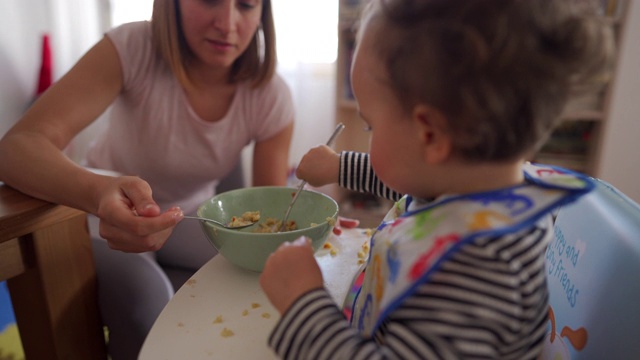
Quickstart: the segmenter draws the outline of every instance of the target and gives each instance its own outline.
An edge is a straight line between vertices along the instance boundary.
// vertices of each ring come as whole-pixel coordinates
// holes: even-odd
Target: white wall
[[[629,7],[620,50],[620,57],[613,89],[610,107],[610,115],[606,121],[602,152],[600,160],[599,177],[608,182],[640,204],[640,36],[640,2],[632,0],[628,3]]]
[[[43,5],[41,0],[1,0],[0,5],[0,135],[5,133],[19,118],[28,105],[37,88],[37,78],[40,65],[41,41],[42,34],[50,29],[50,24],[48,3]]]
[[[103,20],[101,9],[106,0],[0,0],[0,137],[4,134],[21,116],[33,99],[37,89],[37,83],[41,62],[42,37],[45,33],[49,34],[53,65],[53,77],[54,82],[63,74],[102,36]]]

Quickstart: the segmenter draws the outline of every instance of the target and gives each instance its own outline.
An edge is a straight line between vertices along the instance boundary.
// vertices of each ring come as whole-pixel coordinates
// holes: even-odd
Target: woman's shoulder
[[[134,37],[150,39],[151,37],[151,23],[148,21],[136,21],[122,24],[115,27],[107,31],[106,35],[112,38],[129,38]]]
[[[139,21],[122,24],[108,31],[106,35],[112,42],[121,56],[126,57],[132,54],[144,54],[151,53],[153,47],[151,31],[151,23],[148,21]]]
[[[161,60],[154,48],[151,31],[151,23],[148,21],[140,21],[122,24],[107,32],[106,36],[111,40],[116,50],[121,61],[126,88],[154,77],[154,72],[159,71],[161,64]]]

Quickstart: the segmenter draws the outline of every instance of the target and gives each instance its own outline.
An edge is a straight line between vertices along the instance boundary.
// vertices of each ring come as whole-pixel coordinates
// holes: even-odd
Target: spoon
[[[248,227],[256,223],[255,222],[255,221],[248,224],[246,224],[235,226],[231,226],[212,219],[194,216],[186,216],[186,215],[182,218],[200,220],[217,224],[218,225],[228,229],[240,229]]]
[[[302,181],[297,190],[291,201],[285,214],[281,225],[278,231],[279,232],[285,231],[286,224],[292,208],[294,204],[306,183],[306,181]],[[331,146],[337,137],[344,128],[346,126],[342,124],[344,123],[339,123],[333,133],[329,139],[326,144],[327,146]]]

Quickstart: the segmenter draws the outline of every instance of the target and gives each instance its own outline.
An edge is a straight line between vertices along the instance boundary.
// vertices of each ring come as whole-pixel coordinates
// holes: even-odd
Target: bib
[[[417,287],[426,282],[435,271],[463,245],[481,237],[509,234],[531,226],[555,208],[575,200],[593,189],[594,183],[587,177],[561,168],[536,165],[527,163],[524,167],[525,183],[508,188],[487,192],[443,197],[422,207],[410,206],[414,200],[409,196],[402,197],[388,213],[370,240],[370,253],[364,273],[356,275],[356,279],[361,279],[362,283],[355,297],[352,309],[345,309],[345,313],[351,313],[351,322],[363,335],[372,336],[384,318],[414,292]]]

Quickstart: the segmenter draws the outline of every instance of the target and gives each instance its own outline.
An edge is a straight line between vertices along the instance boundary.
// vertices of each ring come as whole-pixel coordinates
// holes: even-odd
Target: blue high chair
[[[557,360],[566,359],[640,359],[640,206],[610,185],[598,180],[596,190],[575,202],[558,210],[555,225],[555,238],[549,246],[546,253],[547,279],[550,293],[549,326],[541,358]]]

